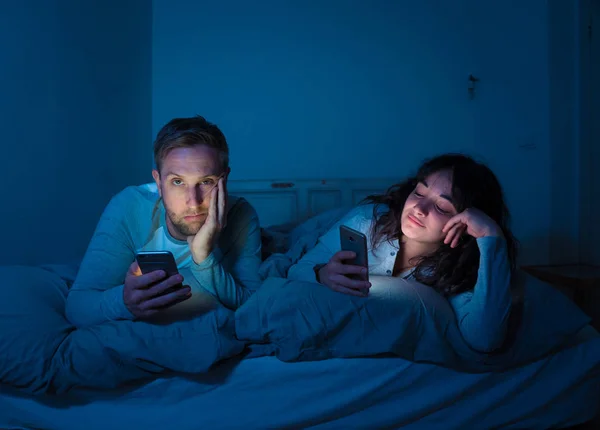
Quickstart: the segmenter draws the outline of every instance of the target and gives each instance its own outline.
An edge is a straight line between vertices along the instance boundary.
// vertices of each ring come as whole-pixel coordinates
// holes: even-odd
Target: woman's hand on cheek
[[[453,248],[458,246],[461,237],[465,232],[474,238],[478,238],[492,236],[503,237],[502,231],[495,221],[483,212],[474,208],[470,208],[452,217],[443,228],[441,232],[446,233],[445,244],[449,244]]]

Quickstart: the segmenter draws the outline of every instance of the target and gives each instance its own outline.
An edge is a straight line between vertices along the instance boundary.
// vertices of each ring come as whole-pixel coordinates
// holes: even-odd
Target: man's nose
[[[205,197],[203,194],[200,186],[196,186],[194,187],[190,187],[188,191],[187,200],[187,204],[192,207],[201,205]]]

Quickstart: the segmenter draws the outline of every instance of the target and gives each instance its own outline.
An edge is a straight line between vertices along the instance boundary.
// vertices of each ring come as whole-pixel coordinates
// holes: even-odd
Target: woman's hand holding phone
[[[151,316],[163,309],[174,305],[191,297],[191,290],[189,286],[185,286],[182,288],[173,289],[183,282],[183,277],[179,274],[167,277],[165,270],[156,270],[143,275],[136,260],[131,265],[125,278],[123,296],[124,302],[129,311],[137,318],[143,319]],[[174,291],[168,292],[169,289]]]
[[[319,282],[331,289],[338,292],[362,297],[367,296],[371,286],[371,282],[360,279],[353,279],[350,277],[365,278],[368,273],[368,269],[362,266],[345,264],[344,261],[356,258],[356,253],[352,251],[346,251],[342,250],[333,255],[329,262],[319,270]]]

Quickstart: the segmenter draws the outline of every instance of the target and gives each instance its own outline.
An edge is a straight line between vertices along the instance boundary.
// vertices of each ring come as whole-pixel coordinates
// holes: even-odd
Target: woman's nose
[[[417,202],[414,207],[416,212],[419,214],[424,216],[427,215],[428,211],[427,207],[427,203],[422,200],[421,200]]]

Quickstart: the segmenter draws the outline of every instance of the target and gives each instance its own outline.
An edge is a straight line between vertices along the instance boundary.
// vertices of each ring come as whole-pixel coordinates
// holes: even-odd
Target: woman
[[[355,255],[340,249],[339,226],[343,224],[366,234],[368,238],[369,260],[368,272],[373,275],[395,276],[409,278],[432,287],[447,298],[455,311],[460,330],[466,342],[476,351],[491,352],[501,347],[506,337],[508,319],[511,311],[511,275],[515,268],[517,244],[508,227],[510,215],[505,203],[502,189],[496,177],[489,168],[467,156],[459,154],[446,154],[428,160],[421,166],[416,175],[401,183],[393,186],[383,195],[370,196],[360,205],[351,210],[340,222],[319,239],[319,243],[302,258],[288,273],[288,278],[318,282],[338,292],[361,296],[367,296],[371,283],[348,276],[364,273],[366,269],[343,263]]]

